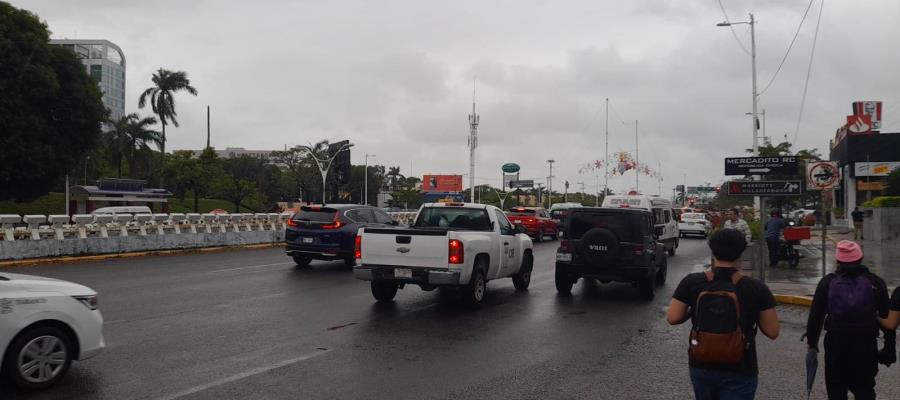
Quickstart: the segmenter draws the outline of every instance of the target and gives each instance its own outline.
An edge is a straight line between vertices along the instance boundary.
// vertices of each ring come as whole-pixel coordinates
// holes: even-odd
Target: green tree
[[[886,183],[887,187],[885,189],[884,194],[888,196],[900,196],[900,168],[893,170],[889,175]]]
[[[102,102],[99,88],[72,51],[59,46],[50,45],[48,28],[33,13],[16,8],[5,2],[0,2],[0,133],[0,199],[13,199],[19,201],[29,201],[47,193],[61,181],[61,177],[83,163],[86,156],[97,146],[101,132],[101,125],[108,113]]]
[[[321,175],[315,159],[311,153],[321,160],[328,160],[328,156],[329,140],[324,140],[308,146],[299,145],[291,148],[285,151],[277,151],[271,154],[275,162],[286,167],[293,188],[299,189],[302,198],[307,201],[322,199],[322,188]],[[288,192],[294,193],[293,189]]]
[[[154,117],[141,118],[137,113],[132,113],[114,121],[110,121],[109,128],[106,134],[112,155],[113,161],[117,169],[118,177],[122,177],[122,168],[123,160],[127,159],[129,164],[128,171],[134,178],[136,157],[134,152],[151,152],[150,145],[161,146],[161,133],[150,128],[157,123]]]
[[[184,91],[196,96],[198,92],[191,84],[185,71],[172,71],[160,68],[152,76],[153,86],[146,89],[140,96],[138,106],[143,109],[149,100],[152,110],[159,118],[162,127],[160,147],[162,162],[165,162],[166,127],[170,121],[176,127],[180,126],[177,120],[177,115],[174,96],[177,92]],[[160,182],[160,186],[164,186],[164,182]]]
[[[265,207],[261,204],[265,201],[259,190],[258,181],[264,167],[264,161],[254,157],[245,155],[221,160],[223,174],[216,178],[216,191],[219,197],[234,203],[236,213],[242,207],[258,212]]]

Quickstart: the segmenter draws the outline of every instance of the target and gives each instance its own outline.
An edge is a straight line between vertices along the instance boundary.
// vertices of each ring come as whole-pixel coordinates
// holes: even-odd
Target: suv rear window
[[[337,211],[333,209],[308,209],[304,207],[300,212],[295,215],[294,220],[302,221],[319,222],[327,223],[328,222],[332,222],[334,219]]]
[[[452,207],[432,207],[425,208],[420,212],[414,225],[417,228],[444,228],[470,230],[489,231],[492,229],[489,217],[485,209],[464,208]]]
[[[536,211],[531,209],[511,209],[508,213],[508,215],[519,216],[533,215],[537,212]]]
[[[639,239],[639,234],[640,220],[637,215],[628,214],[617,212],[599,210],[595,211],[577,210],[572,210],[569,214],[566,220],[568,225],[567,238],[575,240],[579,239],[588,231],[594,228],[605,228],[610,230],[616,234],[621,241],[635,241]]]

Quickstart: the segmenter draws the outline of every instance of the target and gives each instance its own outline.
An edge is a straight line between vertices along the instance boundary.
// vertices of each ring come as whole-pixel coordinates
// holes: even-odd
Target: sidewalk
[[[776,268],[765,267],[765,281],[775,295],[779,302],[803,305],[808,305],[815,291],[816,285],[822,277],[822,251],[821,230],[814,229],[810,240],[802,241],[798,249],[802,257],[798,266],[792,269],[782,262],[780,266]],[[863,264],[869,268],[872,272],[884,279],[890,289],[896,286],[900,286],[900,247],[873,241],[859,241],[865,254]],[[847,228],[829,227],[825,244],[825,267],[826,273],[833,272],[836,266],[834,258],[835,244],[842,240],[853,240],[853,232]],[[758,278],[759,270],[745,270],[743,272]]]

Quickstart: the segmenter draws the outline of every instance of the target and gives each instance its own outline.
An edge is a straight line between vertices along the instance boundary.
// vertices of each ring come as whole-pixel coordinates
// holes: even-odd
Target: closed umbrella
[[[809,350],[806,356],[806,377],[807,399],[809,400],[817,371],[818,365],[818,357],[817,359],[818,352],[815,350]]]

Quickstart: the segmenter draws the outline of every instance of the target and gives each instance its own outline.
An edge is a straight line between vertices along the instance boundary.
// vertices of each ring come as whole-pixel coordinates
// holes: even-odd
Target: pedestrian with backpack
[[[806,334],[809,351],[818,352],[818,341],[823,325],[826,332],[824,340],[826,387],[829,399],[847,399],[850,391],[857,400],[876,399],[874,390],[879,360],[877,341],[879,330],[879,318],[888,318],[889,301],[885,281],[862,266],[863,252],[858,243],[846,240],[837,244],[835,257],[838,263],[836,271],[825,276],[817,286],[809,314]]]
[[[757,328],[766,336],[773,340],[777,338],[780,330],[774,297],[768,287],[760,281],[743,275],[738,270],[743,252],[747,246],[745,235],[736,229],[724,229],[713,234],[708,243],[713,255],[713,264],[710,271],[688,274],[679,284],[675,291],[667,313],[667,320],[672,326],[692,320],[692,327],[689,339],[689,357],[690,375],[696,399],[754,399],[758,384],[758,367],[755,340]]]

